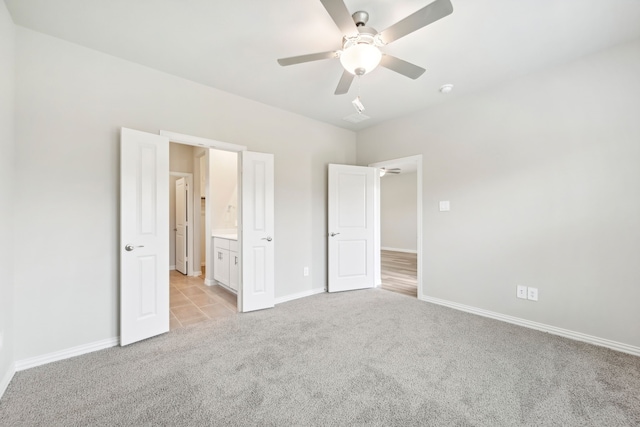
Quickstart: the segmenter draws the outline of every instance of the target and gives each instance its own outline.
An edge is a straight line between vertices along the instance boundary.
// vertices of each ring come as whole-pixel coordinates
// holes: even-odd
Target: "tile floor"
[[[173,269],[170,273],[170,329],[174,330],[198,323],[227,316],[233,316],[237,314],[237,304],[236,295],[217,285],[209,286],[204,285],[204,276],[193,277],[183,275]]]

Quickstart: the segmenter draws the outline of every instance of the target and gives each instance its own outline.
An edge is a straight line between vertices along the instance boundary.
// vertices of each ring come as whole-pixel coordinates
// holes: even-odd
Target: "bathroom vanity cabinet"
[[[222,286],[236,293],[238,289],[238,262],[239,264],[238,252],[237,235],[213,235],[213,278]]]

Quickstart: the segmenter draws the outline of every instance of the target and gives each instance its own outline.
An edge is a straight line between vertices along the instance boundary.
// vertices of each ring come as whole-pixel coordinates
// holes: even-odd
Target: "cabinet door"
[[[238,260],[238,253],[230,250],[229,255],[229,287],[237,292],[238,288],[238,269],[239,265]]]
[[[228,285],[229,281],[229,250],[216,247],[214,249],[214,279],[219,282]]]

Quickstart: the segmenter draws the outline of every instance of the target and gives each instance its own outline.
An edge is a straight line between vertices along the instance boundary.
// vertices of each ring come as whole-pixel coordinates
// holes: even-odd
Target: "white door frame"
[[[188,241],[187,248],[188,265],[187,274],[189,276],[196,276],[195,273],[200,271],[199,266],[197,270],[195,270],[193,265],[195,244],[194,246],[194,210],[193,195],[194,191],[193,180],[193,173],[186,173],[170,171],[169,175],[181,178],[185,178],[187,182],[188,188],[187,195],[188,193],[187,204],[187,223],[188,221],[187,236]]]
[[[168,138],[172,142],[188,145],[201,147],[209,149],[214,149],[232,152],[240,152],[248,150],[246,146],[194,136],[169,131],[161,130],[160,135]],[[213,277],[213,267],[209,256],[212,252],[211,245],[211,236],[212,234],[209,204],[210,202],[210,197],[206,197],[205,202],[206,211],[205,228],[205,254],[200,254],[201,260],[204,255],[206,275],[204,283],[209,286],[214,284]],[[205,194],[210,194],[209,189],[210,181],[209,172],[209,168],[205,168],[205,181],[206,183]],[[238,182],[241,182],[241,177],[242,171],[238,167]],[[238,228],[242,229],[241,218],[238,218]],[[238,244],[241,251],[241,242],[239,238]],[[196,196],[200,199],[200,193]],[[208,160],[208,153],[206,155]]]
[[[201,220],[202,204],[202,194],[206,194],[208,183],[208,168],[203,168],[201,164],[198,164],[199,178],[198,186],[200,191],[196,194],[194,189],[194,208],[197,203],[197,217],[194,211],[194,238],[197,238],[198,245],[194,244],[194,248],[198,253],[198,264],[197,269],[198,275],[202,275],[202,266],[205,265],[205,276],[207,272],[207,260],[206,253],[207,238],[204,239],[205,251],[201,253],[202,239],[203,233],[206,233],[206,217],[204,222]],[[206,165],[208,162],[209,150],[207,149],[194,156],[194,161],[200,162],[204,158]],[[205,216],[206,216],[208,199],[205,196]],[[204,184],[202,181],[202,175],[204,175]],[[205,231],[201,230],[204,225]],[[205,278],[205,284],[207,284],[206,276]]]
[[[416,174],[417,186],[417,295],[418,299],[423,299],[424,292],[422,268],[423,248],[423,194],[422,190],[423,174],[423,154],[388,160],[369,164],[370,167],[380,168],[400,163],[416,163],[417,169]],[[376,202],[376,206],[375,210],[376,214],[375,221],[376,225],[375,246],[375,252],[376,256],[375,265],[376,269],[375,274],[376,287],[381,285],[381,275],[380,266],[381,262],[380,255],[381,242],[380,227],[380,177],[376,174],[376,187],[375,192]]]

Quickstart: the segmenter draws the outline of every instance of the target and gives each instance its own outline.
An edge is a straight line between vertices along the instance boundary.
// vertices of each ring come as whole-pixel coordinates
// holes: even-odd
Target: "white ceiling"
[[[383,48],[385,52],[426,68],[427,72],[415,81],[380,67],[362,78],[360,94],[370,120],[353,125],[341,119],[355,112],[350,101],[358,94],[355,81],[348,95],[333,95],[342,71],[339,60],[335,59],[282,67],[276,63],[277,58],[339,49],[342,35],[318,0],[232,0],[5,0],[16,24],[254,100],[349,129],[358,130],[389,119],[405,115],[454,98],[630,40],[640,38],[640,0],[452,0],[454,13]],[[344,0],[349,11],[366,10],[370,15],[369,25],[380,31],[432,1],[428,0]],[[441,95],[437,88],[446,83],[455,84],[454,93]]]

